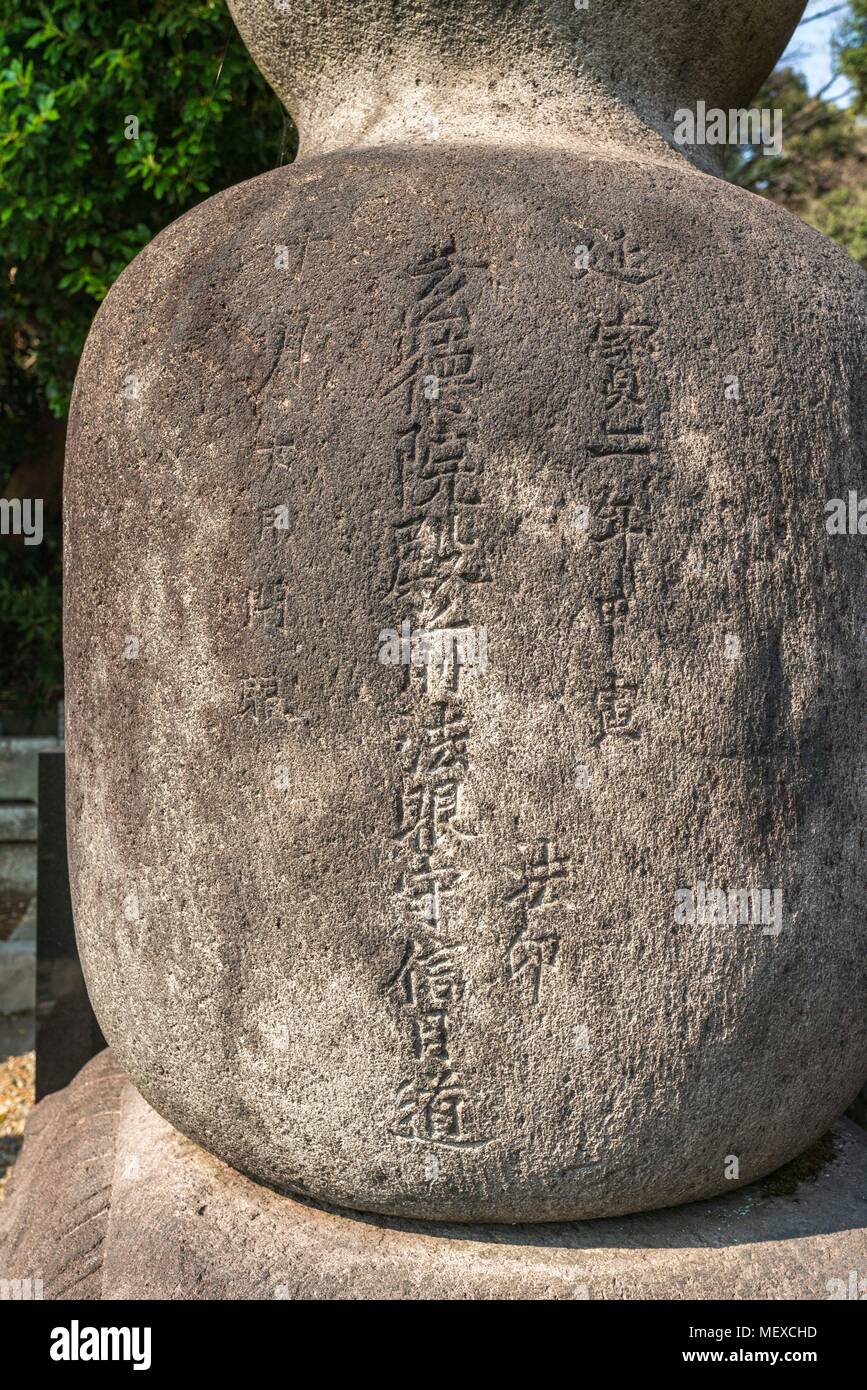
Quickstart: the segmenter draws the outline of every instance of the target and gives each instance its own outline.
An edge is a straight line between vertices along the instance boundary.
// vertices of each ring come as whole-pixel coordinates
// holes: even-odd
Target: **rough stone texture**
[[[107,1049],[84,1068],[71,1086],[40,1101],[27,1119],[24,1146],[15,1166],[0,1219],[0,1279],[42,1279],[46,1298],[92,1299],[100,1297],[105,1240],[108,1228],[121,1091],[128,1081]]]
[[[179,1135],[146,1104],[104,1053],[65,1091],[42,1102],[32,1116],[0,1224],[0,1278],[43,1278],[45,1297],[160,1299],[790,1299],[827,1299],[849,1289],[851,1270],[863,1270],[867,1256],[867,1141],[857,1126],[842,1120],[809,1161],[727,1196],[665,1212],[595,1222],[501,1227],[396,1222],[326,1210],[283,1196],[235,1172]]]
[[[214,197],[161,234],[125,272],[99,312],[84,355],[71,416],[66,484],[66,643],[71,877],[84,972],[103,1031],[140,1092],[174,1126],[243,1172],[322,1201],[399,1216],[499,1222],[608,1216],[699,1199],[724,1190],[731,1155],[748,1183],[812,1145],[858,1092],[865,1074],[863,539],[826,533],[825,501],[864,488],[866,278],[847,256],[787,213],[705,174],[632,119],[607,107],[544,141],[528,106],[486,111],[493,125],[443,126],[378,145],[317,154]],[[487,631],[488,665],[447,670],[382,664],[380,634],[403,623]],[[675,893],[697,884],[782,891],[782,930],[675,922]],[[725,74],[755,56],[744,3],[689,8],[727,33]],[[799,8],[774,4],[761,67],[769,67]],[[660,35],[676,7],[633,6]],[[462,110],[460,90],[439,87],[438,110]],[[267,21],[295,33],[294,6]],[[735,94],[722,70],[707,99]],[[435,28],[444,7],[412,5]],[[257,9],[243,6],[242,28],[258,32]]]
[[[641,158],[664,156],[675,110],[704,99],[710,107],[738,107],[751,100],[787,43],[804,8],[803,0],[772,0],[759,8],[750,0],[620,0],[577,11],[572,0],[330,0],[289,0],[282,11],[269,0],[228,0],[229,8],[253,57],[295,119],[304,157],[338,149],[410,140],[566,146],[584,145]],[[720,152],[709,147],[695,151],[697,161],[713,163]]]

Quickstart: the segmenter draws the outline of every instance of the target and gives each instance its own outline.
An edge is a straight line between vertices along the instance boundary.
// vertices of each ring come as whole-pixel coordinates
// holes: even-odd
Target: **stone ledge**
[[[30,801],[5,801],[0,801],[0,843],[9,844],[35,844],[37,839],[37,805]]]
[[[106,1052],[95,1058],[66,1090],[50,1096],[34,1110],[0,1221],[0,1278],[43,1278],[46,1298],[128,1299],[328,1299],[447,1300],[828,1299],[851,1287],[851,1271],[867,1272],[867,1135],[842,1119],[818,1149],[770,1178],[715,1200],[615,1220],[495,1227],[397,1221],[328,1209],[281,1195],[237,1173],[184,1138],[147,1105]]]
[[[36,992],[36,950],[35,941],[23,938],[0,942],[0,1014],[13,1014],[34,1009]]]
[[[57,750],[64,746],[58,738],[44,736],[22,737],[0,737],[0,784],[2,788],[4,801],[38,801],[38,760],[40,752]]]

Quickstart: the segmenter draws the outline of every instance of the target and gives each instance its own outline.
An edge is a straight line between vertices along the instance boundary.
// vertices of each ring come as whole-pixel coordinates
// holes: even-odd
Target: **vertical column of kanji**
[[[399,751],[401,780],[392,829],[401,865],[396,887],[408,933],[402,957],[385,985],[403,1016],[411,1049],[389,1129],[399,1140],[429,1145],[424,1174],[433,1182],[440,1171],[436,1147],[463,1148],[486,1142],[478,1097],[470,1095],[461,1073],[458,1012],[468,987],[462,960],[464,945],[455,933],[455,907],[469,877],[463,852],[476,834],[464,803],[473,736],[464,701],[465,681],[486,669],[486,629],[473,621],[473,598],[489,582],[479,536],[479,510],[484,506],[482,464],[477,442],[475,399],[480,386],[466,271],[452,240],[420,256],[409,272],[413,300],[405,311],[387,395],[397,403],[396,508],[391,527],[393,576],[389,595],[401,633],[395,656],[401,667],[399,686],[404,733]]]
[[[304,720],[292,706],[285,660],[273,640],[287,637],[291,624],[292,593],[283,566],[290,525],[289,477],[297,458],[297,427],[289,407],[301,388],[301,357],[308,334],[310,315],[303,298],[303,274],[310,237],[301,233],[284,242],[258,249],[256,254],[266,257],[268,270],[273,276],[273,303],[278,306],[259,329],[251,384],[255,411],[255,434],[252,442],[253,486],[249,494],[251,539],[249,581],[241,592],[226,591],[223,605],[235,614],[234,627],[239,651],[245,655],[245,671],[238,684],[236,712],[241,725],[254,724],[260,736],[274,734],[279,738],[286,724]],[[273,774],[277,787],[286,784],[285,769],[279,764]],[[264,637],[273,644],[270,655]]]
[[[536,1005],[540,1003],[546,975],[558,969],[561,942],[560,921],[562,909],[573,910],[573,904],[568,900],[569,878],[572,862],[571,855],[562,852],[556,841],[542,840],[523,849],[523,861],[518,869],[511,871],[518,882],[507,898],[514,929],[506,950],[506,967],[510,979],[522,989],[525,1000]]]
[[[653,286],[657,276],[636,238],[619,226],[587,231],[575,250],[575,274],[590,285],[594,313],[585,348],[601,399],[584,459],[584,511],[595,587],[594,600],[598,630],[604,651],[603,672],[594,691],[595,747],[610,743],[638,744],[648,731],[643,708],[642,669],[628,641],[630,625],[637,621],[642,589],[637,552],[653,533],[653,516],[661,494],[659,422],[663,388],[655,369],[661,320]]]

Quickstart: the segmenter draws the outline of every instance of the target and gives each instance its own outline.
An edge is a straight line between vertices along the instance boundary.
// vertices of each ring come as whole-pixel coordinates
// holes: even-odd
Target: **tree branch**
[[[828,9],[802,19],[800,27],[810,23],[824,18],[839,12],[847,8],[846,4],[842,3],[835,5]]]

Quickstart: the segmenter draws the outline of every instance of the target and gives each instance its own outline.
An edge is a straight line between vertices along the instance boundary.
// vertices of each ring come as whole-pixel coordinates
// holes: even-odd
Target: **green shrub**
[[[251,61],[222,0],[55,0],[22,8],[20,0],[0,0],[0,490],[36,497],[42,469],[46,492],[59,467],[64,419],[80,352],[96,308],[124,267],[159,229],[208,195],[274,167],[294,153],[294,132],[278,101]],[[0,702],[52,701],[61,689],[59,551],[56,516],[41,547],[25,548],[0,538]]]

